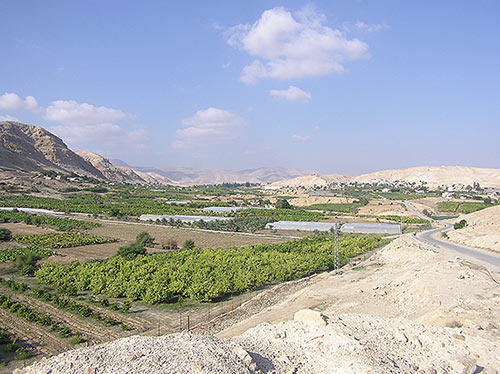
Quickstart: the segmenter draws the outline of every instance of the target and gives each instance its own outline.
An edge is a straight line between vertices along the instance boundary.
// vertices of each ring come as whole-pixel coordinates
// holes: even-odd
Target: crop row
[[[105,326],[120,325],[125,330],[129,330],[128,326],[109,317],[105,317],[85,304],[77,302],[61,296],[39,287],[32,289],[29,295],[34,297],[47,303],[50,303],[59,309],[68,311],[83,318],[90,318],[102,322]],[[0,285],[7,287],[17,292],[23,293],[31,288],[25,283],[13,280],[6,280],[0,277]],[[111,304],[114,306],[113,310],[124,312],[128,312],[130,308],[130,303],[125,301],[121,306],[115,303]],[[104,299],[98,304],[107,307],[111,305],[107,299]]]
[[[240,210],[234,213],[234,216],[239,217],[255,217],[268,218],[274,221],[286,220],[301,221],[316,221],[321,220],[325,216],[321,213],[317,212],[313,212],[300,209],[259,209],[252,208],[248,209]]]
[[[36,257],[41,258],[49,257],[58,254],[51,250],[42,248],[32,245],[25,247],[11,247],[3,249],[0,249],[0,262],[15,261],[17,257],[25,255],[29,253],[33,253]]]
[[[53,233],[15,236],[14,240],[18,242],[42,247],[47,248],[64,248],[106,243],[114,242],[118,241],[113,238],[107,238],[100,236],[93,235],[85,233],[65,232],[67,233]]]
[[[28,358],[33,354],[30,350],[20,345],[16,338],[11,335],[5,328],[0,328],[0,358],[6,358],[7,354],[13,352],[15,360],[23,360]],[[8,361],[6,360],[4,361],[0,360],[0,363]]]
[[[91,318],[102,323],[107,326],[120,325],[125,330],[129,330],[128,326],[110,317],[104,317],[98,312],[86,305],[55,294],[41,288],[34,288],[31,293],[32,296],[45,302],[50,303],[59,309],[71,312],[72,313],[84,318]]]
[[[37,324],[43,326],[50,326],[50,331],[58,334],[59,337],[63,338],[67,338],[73,336],[79,337],[75,334],[66,326],[63,326],[59,323],[53,321],[50,315],[46,313],[41,313],[33,310],[26,305],[19,302],[15,302],[11,301],[10,297],[0,293],[0,307],[24,319],[29,322]]]
[[[187,204],[178,205],[174,204],[168,204],[163,200],[158,200],[145,197],[141,197],[125,194],[106,195],[102,196],[95,194],[78,194],[80,195],[71,196],[66,199],[60,199],[27,195],[6,195],[0,196],[0,206],[13,206],[18,207],[47,209],[62,212],[77,212],[91,214],[102,214],[114,216],[139,216],[143,214],[170,214],[170,215],[195,213],[206,215],[214,215],[213,213],[207,212],[199,212],[198,209],[214,205],[221,206],[227,205],[227,203],[221,202],[195,202]]]
[[[6,280],[0,277],[0,285],[7,287],[14,291],[22,293],[26,291],[29,287],[26,283],[20,282],[14,280],[8,279],[10,280]]]
[[[151,304],[166,302],[173,302],[181,298],[188,298],[201,301],[211,301],[229,294],[244,292],[272,282],[288,280],[331,269],[334,264],[334,240],[329,236],[316,235],[308,238],[276,244],[264,244],[253,246],[207,249],[196,248],[182,251],[139,256],[131,260],[115,257],[104,261],[74,262],[66,265],[51,263],[44,264],[36,273],[37,281],[57,287],[75,287],[79,291],[91,291],[94,295],[103,294],[109,297],[126,297],[130,300],[141,300]],[[385,242],[382,238],[375,236],[346,235],[339,239],[341,263],[346,262],[348,258],[361,254]]]
[[[17,210],[9,211],[2,211],[0,213],[0,221],[16,223],[21,222],[26,224],[39,226],[44,225],[49,226],[61,231],[70,231],[76,229],[88,229],[101,226],[99,223],[82,221],[69,218],[57,217],[45,215],[36,215],[18,211]]]

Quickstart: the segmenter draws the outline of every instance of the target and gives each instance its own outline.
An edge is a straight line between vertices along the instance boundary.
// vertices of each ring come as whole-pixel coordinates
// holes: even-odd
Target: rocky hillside
[[[72,152],[61,139],[41,127],[10,121],[0,122],[0,169],[6,172],[13,173],[39,172],[50,170],[65,173],[74,173],[112,182],[140,184],[172,184],[172,182],[163,176],[152,173],[137,172],[127,167],[115,167],[106,158],[90,152],[82,151]]]
[[[339,183],[390,183],[394,184],[401,183],[409,183],[424,184],[429,187],[460,185],[465,186],[477,183],[484,187],[500,187],[500,169],[495,169],[479,168],[460,166],[442,166],[440,167],[418,167],[405,169],[387,170],[351,177],[340,175],[312,175],[278,181],[267,186],[268,189],[291,188],[306,188],[325,187]]]
[[[63,172],[74,172],[78,174],[90,176],[98,178],[104,178],[101,172],[90,163],[71,151],[60,138],[38,126],[27,125],[22,123],[7,121],[9,122],[0,122],[0,168],[7,170],[32,171],[51,170]]]
[[[154,184],[173,184],[171,181],[164,177],[155,173],[145,173],[137,171],[127,167],[115,166],[107,159],[97,154],[86,151],[79,150],[74,152],[85,160],[92,164],[97,169],[98,169],[107,180],[114,181],[119,183]]]
[[[170,373],[174,374],[189,373],[207,373],[252,374],[269,373],[281,374],[294,373],[300,374],[367,373],[472,373],[484,368],[477,364],[477,345],[484,343],[487,349],[495,349],[495,345],[483,339],[471,342],[458,338],[460,333],[452,329],[428,328],[421,324],[381,317],[370,317],[354,314],[345,314],[328,316],[312,310],[301,310],[295,314],[294,320],[275,325],[262,324],[231,340],[221,339],[211,336],[191,334],[175,334],[159,337],[134,336],[93,347],[77,349],[41,361],[24,369],[14,370],[16,374],[45,373],[59,374],[72,373],[76,374],[99,373],[105,374],[122,373]]]

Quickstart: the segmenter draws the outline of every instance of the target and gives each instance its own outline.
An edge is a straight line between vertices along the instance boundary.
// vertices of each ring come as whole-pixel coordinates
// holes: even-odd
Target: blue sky
[[[382,169],[430,165],[460,165],[500,168],[500,3],[496,1],[286,1],[190,1],[182,2],[152,1],[41,1],[3,0],[0,4],[0,42],[3,50],[0,60],[0,118],[41,125],[60,136],[72,149],[87,149],[134,165],[161,166],[167,165],[236,169],[279,166],[353,175]]]

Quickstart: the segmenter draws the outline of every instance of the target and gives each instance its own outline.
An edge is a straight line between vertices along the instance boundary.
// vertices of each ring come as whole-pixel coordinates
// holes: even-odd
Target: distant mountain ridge
[[[326,187],[333,184],[354,182],[363,183],[407,183],[424,184],[429,187],[460,185],[465,186],[477,183],[484,187],[500,188],[500,169],[483,168],[479,168],[463,166],[442,166],[436,167],[428,166],[403,169],[384,170],[352,177],[340,175],[312,175],[278,181],[267,186],[268,189],[276,189],[288,187],[295,188],[299,187],[303,188]]]
[[[162,167],[158,168],[138,167],[133,167],[135,171],[152,172],[161,175],[180,184],[187,185],[219,184],[224,183],[271,183],[280,180],[310,174],[310,171],[305,171],[291,168],[267,167],[237,171],[233,171],[214,169],[207,169],[183,167]]]
[[[39,126],[30,125],[12,121],[2,121],[0,125],[0,169],[12,172],[38,172],[49,170],[84,175],[111,182],[156,185],[187,185],[233,183],[268,183],[301,175],[310,174],[310,171],[301,171],[296,169],[276,168],[262,168],[237,171],[175,167],[152,168],[148,167],[131,167],[121,160],[110,160],[98,154],[82,150],[76,151],[70,150],[60,138]]]

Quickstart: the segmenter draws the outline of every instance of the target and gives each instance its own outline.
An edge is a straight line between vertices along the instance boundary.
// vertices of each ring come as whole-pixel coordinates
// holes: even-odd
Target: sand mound
[[[466,228],[457,230],[452,230],[448,232],[448,235],[452,241],[468,246],[493,250],[500,252],[500,206],[497,206],[485,209],[466,215],[459,217],[457,220],[465,219],[469,225]]]

